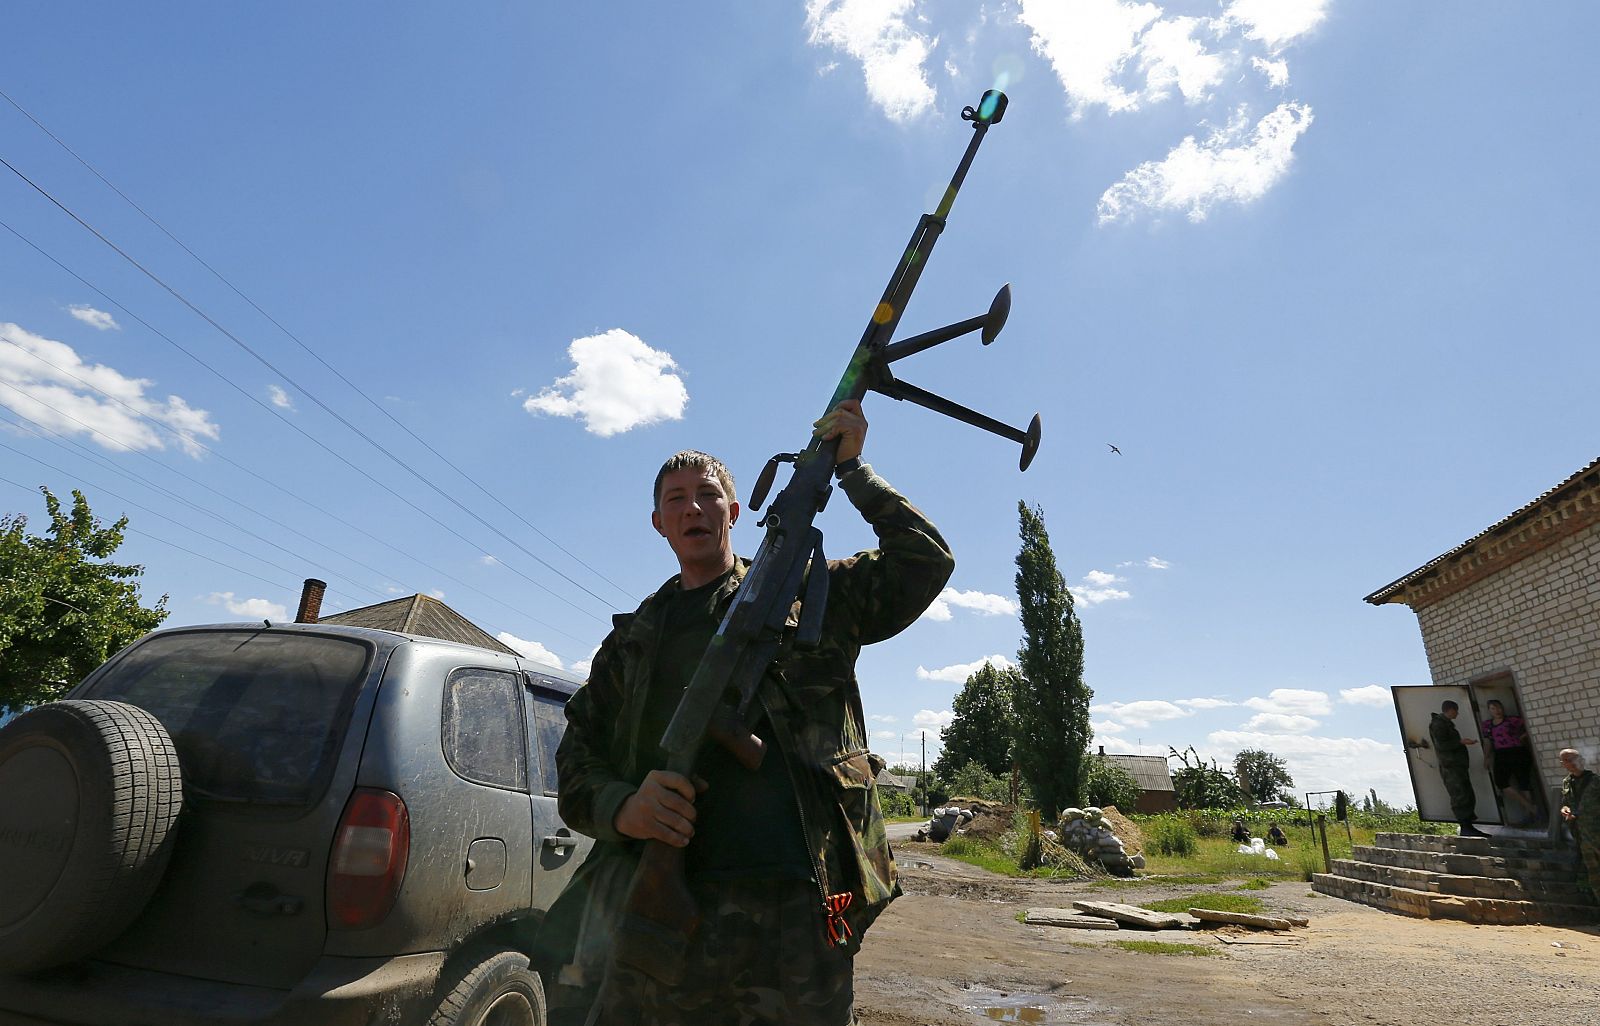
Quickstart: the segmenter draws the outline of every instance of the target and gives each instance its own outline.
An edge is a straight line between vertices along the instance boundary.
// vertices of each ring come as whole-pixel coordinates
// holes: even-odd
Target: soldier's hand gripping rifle
[[[790,482],[778,493],[760,524],[767,533],[726,615],[708,647],[661,740],[668,771],[690,777],[707,736],[725,746],[747,769],[759,769],[766,745],[745,725],[762,677],[775,656],[794,602],[802,601],[795,645],[815,646],[820,639],[829,580],[821,535],[812,522],[828,501],[839,441],[814,439],[804,452],[779,454],[767,463],[751,494],[750,507],[759,510],[783,461],[795,465]],[[1036,414],[1026,430],[1017,429],[895,378],[890,363],[977,330],[985,346],[992,342],[1004,324],[1010,308],[1010,286],[1002,287],[985,314],[900,341],[890,341],[988,128],[999,123],[1008,104],[1003,92],[986,91],[978,106],[961,111],[975,130],[936,212],[922,216],[826,409],[831,411],[840,401],[862,398],[869,391],[912,402],[1021,443],[1020,468],[1026,471],[1040,443],[1040,421]],[[684,850],[655,840],[646,842],[617,935],[615,958],[667,983],[681,981],[685,948],[699,922],[700,913],[684,879]]]

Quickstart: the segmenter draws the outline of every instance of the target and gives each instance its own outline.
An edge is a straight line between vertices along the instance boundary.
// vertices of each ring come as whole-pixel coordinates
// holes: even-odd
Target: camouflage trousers
[[[1469,824],[1475,820],[1476,796],[1467,764],[1456,765],[1447,763],[1440,766],[1441,777],[1450,798],[1452,813],[1460,824]]]
[[[1600,899],[1600,842],[1590,844],[1585,836],[1579,839],[1578,848],[1586,874],[1588,888],[1593,895]]]
[[[627,966],[612,965],[589,1023],[599,1026],[821,1026],[853,1026],[853,958],[834,949],[826,942],[817,889],[811,882],[727,882],[695,885],[693,889],[704,916],[686,954],[687,973],[681,983],[671,987]]]

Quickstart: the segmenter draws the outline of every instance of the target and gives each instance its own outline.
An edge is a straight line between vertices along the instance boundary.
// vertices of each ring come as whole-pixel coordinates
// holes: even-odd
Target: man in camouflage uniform
[[[1441,777],[1450,797],[1452,813],[1459,823],[1461,836],[1487,836],[1475,826],[1476,794],[1470,779],[1468,746],[1477,745],[1476,739],[1462,739],[1453,721],[1459,714],[1459,703],[1447,700],[1442,703],[1441,712],[1433,714],[1429,726],[1430,737],[1438,759]]]
[[[867,427],[858,402],[845,401],[815,424],[818,437],[840,439],[835,473],[841,490],[877,533],[880,548],[829,563],[829,593],[820,646],[802,651],[785,643],[761,685],[751,727],[769,746],[760,771],[748,772],[717,745],[706,746],[694,782],[665,770],[659,739],[750,564],[734,555],[729,533],[740,512],[731,476],[720,462],[700,452],[679,452],[657,474],[652,525],[669,542],[681,570],[631,614],[622,614],[593,660],[589,681],[567,705],[568,728],[557,754],[563,820],[600,842],[550,913],[546,929],[571,939],[546,962],[553,1023],[582,1021],[579,1011],[592,1002],[588,1022],[634,1026],[700,1026],[705,1023],[843,1026],[853,1022],[853,957],[869,924],[899,892],[874,783],[883,761],[869,751],[854,663],[861,646],[889,638],[914,622],[939,594],[954,568],[953,558],[934,525],[859,459]],[[618,913],[641,848],[648,838],[685,848],[688,882],[704,916],[687,949],[685,979],[670,986],[611,959]]]
[[[1559,759],[1569,775],[1563,780],[1561,816],[1574,833],[1585,870],[1588,887],[1592,894],[1600,896],[1600,780],[1594,772],[1585,768],[1583,758],[1576,750],[1568,748],[1559,753]]]

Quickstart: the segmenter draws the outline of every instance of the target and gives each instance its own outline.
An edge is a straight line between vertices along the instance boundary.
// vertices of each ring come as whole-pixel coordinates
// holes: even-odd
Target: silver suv
[[[68,1023],[101,1026],[188,1026],[192,1024],[391,1024],[544,1026],[542,981],[529,959],[542,918],[592,843],[563,826],[556,809],[555,749],[565,725],[564,704],[580,683],[556,670],[500,653],[430,638],[328,624],[184,627],[147,635],[90,675],[63,700],[30,710],[0,729],[0,1024]]]

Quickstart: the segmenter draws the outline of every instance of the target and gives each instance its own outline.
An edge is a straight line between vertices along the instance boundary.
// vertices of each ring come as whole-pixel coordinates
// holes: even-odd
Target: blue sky
[[[932,207],[968,136],[957,112],[1002,78],[1012,107],[988,139],[905,321],[902,335],[980,313],[1004,281],[1015,290],[1011,322],[994,347],[956,342],[901,365],[905,378],[1018,424],[1040,412],[1046,443],[1025,476],[1009,443],[881,398],[869,399],[868,459],[941,525],[959,558],[951,592],[930,616],[860,660],[866,707],[891,761],[946,718],[965,665],[1015,654],[1016,501],[1043,506],[1062,571],[1079,596],[1100,743],[1115,752],[1193,746],[1225,760],[1246,744],[1284,753],[1302,788],[1340,786],[1410,800],[1386,686],[1429,679],[1413,615],[1359,599],[1478,531],[1594,457],[1593,379],[1595,87],[1586,56],[1600,17],[1590,5],[1457,6],[1304,0],[1186,3],[817,1],[767,4],[162,5],[10,3],[0,19],[8,57],[0,88],[315,354],[311,355],[9,104],[0,101],[0,155],[272,365],[266,366],[2,167],[0,219],[83,281],[0,229],[0,477],[27,486],[84,487],[99,514],[133,519],[125,556],[146,565],[146,594],[169,594],[175,624],[291,614],[302,576],[328,579],[331,610],[430,591],[489,629],[581,671],[615,608],[628,608],[674,569],[648,522],[650,481],[661,458],[684,446],[717,451],[747,486],[768,454],[802,444],[919,214]],[[820,521],[834,556],[870,545],[870,531],[838,503]],[[0,482],[0,510],[43,517],[38,496]],[[415,476],[335,419],[324,405],[417,471]],[[459,477],[396,421],[489,489]],[[746,554],[758,543],[752,520],[734,535]]]

